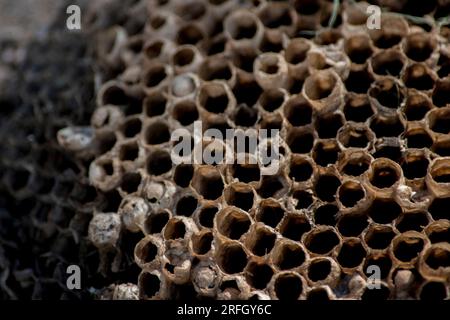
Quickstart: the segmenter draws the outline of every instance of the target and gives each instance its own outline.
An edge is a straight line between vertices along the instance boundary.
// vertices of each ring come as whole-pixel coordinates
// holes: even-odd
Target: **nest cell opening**
[[[166,225],[165,228],[164,233],[164,237],[166,240],[173,239],[180,239],[184,238],[186,231],[186,227],[183,221],[178,219],[170,219]]]
[[[346,207],[351,208],[349,207],[354,207],[357,203],[365,197],[365,192],[363,188],[359,183],[351,181],[348,181],[341,185],[338,192],[340,202]]]
[[[303,291],[303,284],[300,276],[294,274],[286,273],[278,276],[275,282],[274,287],[276,296],[280,300],[297,300]]]
[[[166,211],[161,211],[150,214],[145,221],[145,229],[147,233],[151,234],[160,233],[163,229],[169,220],[170,216],[168,212]]]
[[[395,236],[394,231],[389,227],[380,226],[376,226],[369,229],[368,233],[365,236],[365,241],[368,246],[373,249],[378,250],[382,250],[388,247]]]
[[[308,267],[308,278],[313,282],[321,281],[324,280],[330,275],[332,267],[331,263],[328,259],[324,259],[318,258],[320,259],[314,259],[310,264]]]
[[[339,218],[337,225],[337,228],[341,235],[347,237],[355,237],[359,236],[368,225],[369,223],[365,214],[346,214]]]
[[[178,200],[177,204],[176,205],[176,214],[189,217],[193,214],[197,207],[198,203],[197,199],[193,196],[191,195],[187,195]]]
[[[301,215],[296,215],[293,214],[286,216],[281,225],[280,230],[281,234],[285,237],[295,241],[300,241],[303,234],[311,230],[311,226],[308,220],[305,216]]]
[[[192,185],[195,190],[206,199],[210,200],[214,200],[220,197],[222,193],[224,186],[221,175],[218,170],[211,168],[204,167],[199,169],[194,173],[194,177],[192,181]]]
[[[230,242],[225,244],[219,248],[217,254],[217,258],[219,265],[224,272],[231,274],[242,272],[247,264],[247,255],[240,244]]]
[[[218,208],[214,206],[208,206],[201,208],[199,212],[199,221],[200,225],[206,228],[213,228],[214,224],[214,219],[218,211]]]
[[[299,267],[305,262],[306,257],[303,249],[299,246],[293,243],[284,243],[281,247],[280,246],[274,255],[273,260],[276,266],[281,270],[287,270]]]
[[[313,168],[311,163],[307,160],[303,158],[297,158],[293,157],[291,160],[290,164],[289,177],[297,182],[302,182],[306,181],[310,179],[313,173]]]
[[[161,175],[171,170],[172,166],[172,164],[171,157],[169,153],[163,150],[158,149],[151,152],[147,160],[147,170],[149,174],[156,175]]]
[[[318,232],[309,233],[305,240],[305,245],[308,250],[314,253],[321,254],[326,254],[332,250],[338,245],[340,241],[338,236],[332,229],[328,229]]]
[[[319,72],[309,76],[305,81],[304,86],[305,94],[312,100],[320,100],[330,96],[334,89],[337,84],[337,79],[332,73],[324,71],[325,72]]]
[[[230,211],[220,215],[217,219],[217,223],[218,231],[225,236],[231,239],[236,240],[240,239],[242,235],[246,233],[249,230],[251,223],[249,216],[245,213],[241,211],[235,210]]]
[[[250,262],[247,266],[245,272],[245,276],[247,281],[253,288],[261,290],[266,288],[267,285],[271,280],[274,273],[272,269],[268,264],[262,263]]]

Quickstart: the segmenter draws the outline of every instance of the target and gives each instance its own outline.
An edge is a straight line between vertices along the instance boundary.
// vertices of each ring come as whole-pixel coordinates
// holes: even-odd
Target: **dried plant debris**
[[[447,26],[450,7],[446,1],[370,1],[382,7],[381,29],[367,29],[367,2],[312,0],[272,1],[145,0],[128,2],[120,9],[89,7],[91,33],[70,36],[54,31],[44,44],[30,44],[21,70],[20,95],[5,98],[9,120],[2,128],[1,194],[1,298],[202,299],[449,299],[450,287],[450,30]],[[251,129],[279,129],[281,141],[279,171],[265,176],[263,165],[231,163],[172,163],[172,133],[179,128],[193,137],[193,145],[218,150],[224,145],[194,134],[199,120],[204,130]],[[77,263],[86,275],[80,292],[65,288],[65,266]]]

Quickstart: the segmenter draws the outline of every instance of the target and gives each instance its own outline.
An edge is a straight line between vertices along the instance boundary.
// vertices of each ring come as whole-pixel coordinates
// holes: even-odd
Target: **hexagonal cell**
[[[284,210],[279,203],[271,199],[267,199],[262,201],[259,205],[256,216],[256,220],[262,222],[267,225],[271,227],[275,228],[283,218],[285,214]]]
[[[425,264],[431,269],[435,271],[441,270],[445,272],[450,269],[450,249],[448,243],[440,243],[438,244],[434,244],[426,249],[425,253],[423,255],[423,259]],[[415,250],[414,253],[422,249],[421,243],[420,243],[410,250]],[[407,259],[411,256],[406,256]]]
[[[358,34],[350,37],[345,41],[344,48],[345,52],[353,63],[362,64],[366,63],[366,62],[372,55],[373,51],[370,39],[367,35],[363,34]]]
[[[442,219],[450,219],[450,213],[448,209],[450,205],[450,197],[445,197],[443,198],[434,198],[430,204],[428,208],[428,210],[431,215],[435,220]]]
[[[419,62],[427,60],[431,55],[435,49],[437,45],[436,41],[433,37],[426,33],[422,32],[418,32],[407,35],[404,45],[404,51],[407,56],[411,59]]]
[[[433,180],[437,183],[441,185],[444,185],[450,183],[450,158],[440,158],[442,159],[438,159],[434,160],[430,168],[430,175]]]
[[[338,143],[333,139],[317,141],[312,151],[312,156],[316,164],[320,165],[320,166],[324,167],[335,164],[337,160],[341,150]]]
[[[190,23],[185,25],[179,29],[176,37],[176,41],[179,45],[188,44],[194,45],[198,43],[202,40],[203,40],[205,36],[202,30],[196,25],[192,23]]]
[[[374,221],[378,223],[385,224],[392,222],[392,220],[396,219],[403,211],[401,207],[394,199],[388,198],[378,198],[373,201],[368,210],[367,213],[372,219]]]
[[[244,269],[247,264],[247,255],[242,247],[239,243],[234,242],[230,242],[220,245],[216,252],[216,258],[220,268],[226,273],[231,274],[238,273],[244,270]]]
[[[347,148],[367,148],[374,139],[374,135],[369,128],[364,125],[349,124],[344,126],[339,132],[337,138],[342,145]]]
[[[332,174],[323,174],[318,177],[314,185],[314,190],[317,197],[324,201],[330,202],[334,201],[337,190],[341,184],[340,179],[336,176]]]
[[[365,234],[364,239],[366,243],[371,249],[380,250],[386,249],[390,244],[392,240],[396,235],[392,228],[388,226],[376,225],[375,224],[370,226],[368,232]]]
[[[144,225],[147,233],[150,234],[160,233],[166,225],[170,218],[170,215],[168,211],[164,210],[156,212],[155,212],[149,215],[146,220]]]
[[[406,233],[398,236],[392,241],[392,250],[393,254],[399,261],[404,262],[411,262],[416,259],[424,248],[425,244],[424,239],[420,235],[420,234],[413,231],[410,231]],[[416,233],[414,234],[408,234],[410,233]]]
[[[362,95],[348,94],[346,97],[346,102],[343,110],[345,117],[347,121],[364,122],[371,117],[374,113],[371,105],[368,99],[366,94]]]
[[[219,171],[215,168],[211,166],[202,166],[204,167],[199,167],[195,170],[193,179],[192,180],[192,187],[201,195],[206,199],[213,200],[219,198],[222,194],[223,189],[224,185]]]
[[[218,82],[207,82],[202,85],[198,94],[198,105],[208,111],[212,113],[223,113],[227,109],[230,104],[231,99],[229,96],[229,92],[226,88],[225,84]]]
[[[419,296],[420,300],[429,301],[445,300],[448,296],[447,290],[448,291],[447,287],[444,282],[434,281],[429,281],[424,283],[420,289]]]
[[[150,144],[151,145],[156,145],[164,143],[169,141],[170,139],[170,133],[168,125],[165,123],[160,121],[156,121],[148,125],[146,129],[145,137],[146,143]]]
[[[305,253],[301,246],[300,246],[294,242],[280,242],[277,244],[272,252],[273,258],[272,258],[275,265],[281,270],[287,270],[299,267],[304,263],[306,258]]]
[[[271,280],[274,273],[272,269],[269,264],[263,263],[259,263],[251,260],[247,266],[244,272],[247,281],[253,288],[258,289],[265,289],[267,285]]]
[[[164,231],[164,238],[167,239],[175,239],[184,238],[186,233],[186,227],[185,223],[181,220],[176,218],[171,218],[167,223],[165,226]]]
[[[188,187],[193,176],[194,171],[194,167],[192,165],[188,164],[181,164],[177,166],[176,165],[174,172],[173,178],[175,183],[181,187]]]
[[[447,134],[450,133],[450,108],[442,108],[431,111],[428,115],[428,119],[429,123],[428,124],[431,130],[437,133]]]
[[[200,78],[205,81],[220,80],[224,80],[226,81],[232,78],[233,74],[231,62],[225,59],[216,57],[211,57],[204,61],[200,68],[199,73]]]
[[[340,166],[343,173],[347,175],[357,177],[365,173],[369,169],[372,159],[368,153],[362,152],[351,152],[353,153],[348,153],[348,157],[343,157],[340,162]]]
[[[338,190],[338,198],[340,203],[345,207],[350,208],[356,206],[360,201],[364,199],[366,195],[364,189],[360,183],[353,181],[347,181],[341,185]]]
[[[137,257],[142,263],[146,264],[151,262],[155,260],[158,254],[158,243],[156,243],[149,238],[145,238],[139,242],[135,250],[135,253]]]
[[[430,100],[426,95],[420,94],[411,94],[407,96],[406,103],[404,110],[405,116],[408,121],[418,121],[423,119],[429,110],[431,110],[433,106]]]
[[[432,93],[432,100],[434,104],[438,107],[444,107],[450,103],[450,81],[446,80],[440,80],[436,82],[436,84]]]
[[[396,163],[391,160],[383,158],[380,158],[375,160],[375,161],[371,163],[371,170],[369,174],[369,179],[372,186],[382,189],[391,187],[399,181],[402,173],[401,170]]]
[[[433,72],[429,69],[426,65],[417,63],[407,67],[403,76],[403,80],[406,87],[424,91],[433,89],[435,81]]]
[[[125,192],[130,194],[135,192],[138,191],[140,184],[141,186],[142,179],[141,174],[137,172],[136,173],[130,172],[123,175],[121,185],[120,183],[120,188]]]
[[[425,153],[421,152],[410,152],[405,155],[401,164],[404,176],[408,179],[414,179],[421,178],[425,177],[429,166],[429,161]]]
[[[381,22],[382,28],[378,29],[370,30],[369,34],[373,41],[375,46],[379,48],[384,49],[392,47],[401,42],[408,32],[408,25],[406,21],[401,17],[393,16],[386,16],[381,16]]]
[[[97,146],[97,153],[98,155],[103,154],[113,149],[117,141],[117,139],[114,133],[112,132],[106,132],[108,133],[103,133],[98,137]]]
[[[341,114],[325,114],[319,116],[315,119],[314,126],[317,132],[319,137],[322,139],[335,138],[339,129],[343,126],[344,120]]]
[[[193,249],[196,254],[203,255],[208,253],[211,249],[212,242],[214,238],[212,232],[208,231],[204,231],[206,232],[200,232],[199,234],[195,234],[191,237],[192,241]]]
[[[258,19],[255,15],[250,12],[244,11],[237,11],[231,13],[226,19],[224,23],[224,28],[226,33],[233,39],[237,41],[247,39],[251,39],[255,37],[257,33],[258,29]]]
[[[235,209],[229,209],[231,210],[221,211],[217,216],[216,221],[217,229],[220,233],[229,238],[237,240],[245,233],[249,230],[251,223],[250,217],[243,211]]]
[[[240,183],[230,185],[224,192],[226,202],[230,205],[236,206],[236,207],[240,208],[245,211],[249,211],[253,206],[254,198],[253,189],[248,185]]]
[[[438,220],[429,225],[426,229],[426,233],[429,239],[432,244],[442,242],[446,243],[450,243],[450,222],[443,220]]]
[[[194,102],[190,100],[183,100],[185,101],[181,101],[174,105],[172,112],[172,114],[173,118],[185,126],[192,124],[193,122],[199,118],[199,115],[195,102]]]
[[[296,65],[302,62],[306,59],[307,55],[307,53],[311,47],[311,46],[308,42],[303,39],[299,38],[301,39],[295,39],[291,40],[285,50],[285,58],[287,62],[293,65]],[[299,2],[301,1],[296,1]]]
[[[158,92],[150,94],[145,98],[143,103],[144,105],[145,114],[149,117],[152,117],[159,116],[165,113],[167,103],[167,99],[162,93]]]
[[[445,157],[449,157],[450,155],[450,141],[448,140],[444,140],[442,141],[436,141],[431,148],[431,151],[435,153],[440,156]]]
[[[302,182],[306,181],[310,179],[313,173],[313,167],[311,163],[307,158],[299,156],[294,156],[291,158],[289,172],[289,177],[297,182]]]
[[[139,281],[138,279],[139,286],[140,296],[144,298],[151,298],[157,295],[160,290],[161,286],[161,282],[160,278],[156,275],[151,273],[146,272],[142,272],[139,276]]]
[[[292,153],[298,153],[300,154],[309,153],[313,147],[314,139],[313,133],[308,130],[299,129],[295,128],[289,132],[287,137],[286,142],[290,149]]]
[[[427,213],[424,211],[414,211],[412,212],[406,212],[400,216],[397,220],[396,225],[397,230],[403,233],[410,230],[419,232],[429,224],[429,219]]]
[[[369,267],[374,266],[378,266],[380,269],[380,278],[385,280],[388,276],[391,270],[392,266],[392,262],[390,258],[387,254],[374,254],[367,257],[364,264],[364,269],[363,269],[365,273],[368,277],[372,275],[373,273],[374,272],[369,269]]]
[[[165,80],[167,79],[168,75],[166,69],[164,65],[159,63],[155,63],[148,67],[148,68],[144,73],[143,80],[144,86],[148,88],[155,88],[159,85]]]
[[[288,189],[287,183],[283,176],[271,175],[273,176],[266,175],[262,177],[260,186],[257,191],[259,195],[263,198],[271,198],[269,197],[277,198],[281,197],[287,193]]]
[[[299,274],[293,273],[289,273],[279,273],[274,283],[274,289],[276,297],[280,300],[297,300],[303,292],[303,283],[301,278]]]
[[[404,135],[407,143],[407,147],[410,148],[429,148],[433,145],[433,140],[431,136],[423,129],[419,129],[415,130],[412,130],[406,131]]]
[[[285,102],[287,98],[287,94],[284,90],[278,89],[272,89],[268,90],[265,90],[261,95],[259,99],[259,103],[263,109],[267,111],[268,112],[273,112],[282,106],[284,102]]]
[[[311,226],[308,220],[304,215],[292,214],[288,214],[283,220],[280,229],[280,233],[285,237],[299,242],[303,234],[311,230]]]
[[[292,12],[290,11],[290,7],[286,5],[282,4],[270,3],[270,5],[265,6],[259,13],[258,17],[264,25],[266,27],[272,29],[276,29],[285,26],[290,26],[293,22]]]
[[[312,253],[321,254],[326,254],[333,250],[340,242],[339,237],[333,229],[326,227],[322,229],[317,229],[313,230],[306,235],[304,243],[306,248]]]
[[[177,200],[175,207],[175,211],[177,215],[188,216],[188,217],[192,215],[197,208],[198,204],[198,201],[195,196],[188,194]]]
[[[366,66],[365,68],[359,69],[350,70],[350,72],[345,82],[345,86],[348,91],[360,94],[365,94],[370,87],[374,80],[373,74],[371,74]]]
[[[314,202],[312,193],[306,190],[295,190],[292,195],[293,199],[297,202],[295,208],[298,209],[306,209],[310,207],[313,203]]]
[[[350,214],[346,214],[340,217],[337,224],[337,228],[341,235],[347,237],[355,237],[361,234],[366,227],[367,227],[369,223],[366,215],[359,213],[352,213]]]
[[[199,210],[198,216],[198,220],[201,226],[202,226],[206,228],[213,228],[214,224],[214,219],[218,211],[218,207],[211,205],[206,205]]]
[[[137,159],[139,155],[139,147],[137,143],[136,142],[132,142],[130,143],[124,144],[120,146],[119,155],[119,159],[123,161],[133,161]]]
[[[403,90],[398,82],[395,78],[388,77],[375,81],[368,92],[369,96],[376,100],[380,105],[391,109],[395,109],[399,108],[403,101],[404,97]]]
[[[372,57],[371,62],[373,70],[376,74],[381,75],[385,75],[398,76],[401,72],[406,61],[405,57],[401,53],[399,50],[393,49],[390,49],[381,51]]]
[[[328,203],[320,206],[315,209],[314,214],[314,222],[317,224],[321,225],[336,226],[337,216],[339,209],[335,204],[328,204]]]
[[[122,126],[122,131],[123,135],[127,138],[132,138],[139,134],[140,134],[142,127],[142,123],[140,119],[138,118],[131,118],[126,121]]]
[[[234,66],[243,70],[250,73],[254,73],[253,72],[254,63],[258,55],[258,53],[256,49],[251,47],[235,47],[237,48],[233,48],[232,54],[232,58]]]
[[[329,259],[325,258],[314,258],[310,263],[308,266],[307,276],[310,281],[315,282],[323,281],[329,277],[332,271],[332,264]]]
[[[258,256],[264,256],[270,253],[270,252],[274,246],[276,238],[276,234],[267,228],[262,226],[258,226],[253,230],[251,231],[247,239],[247,246],[252,253]]]
[[[169,153],[161,149],[156,149],[152,151],[147,159],[147,170],[149,174],[156,175],[161,175],[171,170],[172,166],[172,164],[171,157]]]

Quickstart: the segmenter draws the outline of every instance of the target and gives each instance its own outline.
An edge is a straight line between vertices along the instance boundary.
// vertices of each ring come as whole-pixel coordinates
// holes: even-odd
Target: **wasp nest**
[[[134,260],[142,270],[137,280],[140,299],[172,299],[190,297],[225,299],[305,299],[448,298],[450,277],[450,210],[450,97],[448,29],[439,25],[427,26],[411,23],[399,14],[382,13],[380,29],[367,30],[366,3],[344,2],[338,9],[329,1],[226,1],[147,1],[147,20],[143,31],[130,36],[120,27],[113,28],[97,45],[105,64],[122,69],[115,78],[105,83],[99,91],[90,129],[71,128],[59,132],[60,142],[68,148],[84,150],[91,148],[96,155],[89,168],[89,182],[103,193],[115,193],[117,208],[95,212],[89,226],[89,237],[103,257],[123,254],[116,246],[126,231],[142,236],[134,249]],[[183,127],[195,145],[214,148],[207,138],[194,140],[194,123],[201,120],[203,129],[279,129],[281,139],[279,171],[272,175],[263,175],[261,166],[248,164],[173,164],[171,154],[174,144],[170,134]],[[434,3],[397,8],[391,3],[384,4],[399,12],[420,11],[432,15],[449,9],[448,4]],[[86,144],[82,130],[93,130],[93,141]],[[372,269],[378,270],[378,279],[372,281]]]
[[[449,297],[450,263],[450,33],[440,18],[450,12],[448,1],[374,1],[390,11],[429,17],[422,20],[407,20],[403,14],[382,13],[379,29],[367,29],[367,2],[344,1],[340,5],[324,0],[265,1],[211,0],[151,0],[136,2],[127,18],[100,33],[95,43],[98,65],[106,75],[97,95],[97,105],[88,126],[68,126],[56,132],[59,144],[87,169],[78,173],[90,182],[77,189],[70,185],[74,194],[91,195],[98,203],[86,208],[88,220],[83,231],[99,260],[99,267],[109,280],[90,285],[104,287],[100,299],[186,299],[191,297],[221,299],[445,299]],[[172,133],[179,128],[192,139],[194,155],[198,144],[205,149],[223,148],[222,144],[194,134],[195,121],[201,121],[203,130],[216,129],[224,134],[227,129],[278,129],[281,135],[279,171],[266,176],[262,165],[235,163],[207,164],[203,162],[174,164]],[[27,179],[12,179],[11,188],[37,174],[24,169],[14,176]],[[54,190],[65,190],[63,176],[56,177]]]

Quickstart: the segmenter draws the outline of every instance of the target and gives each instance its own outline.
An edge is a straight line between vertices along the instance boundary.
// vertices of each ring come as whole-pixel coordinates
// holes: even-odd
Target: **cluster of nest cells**
[[[123,23],[106,30],[95,44],[100,65],[113,75],[99,89],[90,127],[67,127],[57,132],[58,144],[86,167],[84,180],[67,192],[84,202],[74,217],[90,217],[79,234],[95,247],[103,273],[128,275],[114,277],[100,298],[109,299],[336,299],[449,299],[450,287],[450,29],[437,22],[450,13],[449,1],[370,1],[382,7],[379,29],[368,29],[367,2],[314,0],[271,1],[205,0],[158,0],[138,2],[146,24],[137,29]],[[195,122],[200,120],[203,130],[216,129],[225,134],[227,129],[279,129],[279,170],[266,176],[260,163],[173,163],[171,154],[176,143],[170,137],[177,128],[193,135]],[[192,144],[192,153],[199,144],[206,149],[214,142],[206,136]],[[135,279],[122,269],[137,268]],[[417,22],[410,15],[425,16]],[[53,190],[64,190],[64,182]],[[27,184],[19,178],[15,183]]]

